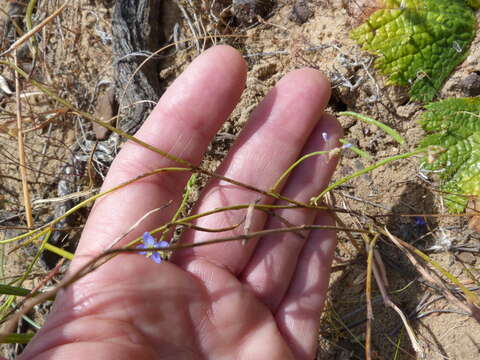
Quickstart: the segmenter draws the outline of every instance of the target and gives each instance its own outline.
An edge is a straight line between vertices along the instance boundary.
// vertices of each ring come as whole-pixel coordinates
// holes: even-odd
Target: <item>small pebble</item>
[[[477,72],[473,72],[459,82],[459,86],[465,93],[468,96],[476,96],[480,95],[480,76]]]
[[[297,0],[293,6],[291,13],[289,16],[289,20],[293,21],[299,24],[303,24],[312,16],[312,12],[308,6],[307,4],[307,0]]]
[[[233,0],[232,5],[233,5],[232,9],[233,13],[237,19],[246,24],[253,23],[257,21],[257,17],[265,18],[269,14],[273,8],[275,4],[275,0]]]
[[[85,17],[85,22],[86,26],[90,28],[94,26],[98,19],[97,18],[93,13],[88,13]]]
[[[470,252],[463,252],[457,255],[457,256],[459,260],[466,264],[471,265],[475,264],[476,260],[476,257]]]
[[[103,93],[99,96],[97,101],[96,116],[101,120],[105,122],[112,122],[116,112],[115,105],[115,89],[112,87]],[[105,140],[109,134],[109,130],[102,126],[95,123],[93,125],[93,130],[95,134],[97,140]]]

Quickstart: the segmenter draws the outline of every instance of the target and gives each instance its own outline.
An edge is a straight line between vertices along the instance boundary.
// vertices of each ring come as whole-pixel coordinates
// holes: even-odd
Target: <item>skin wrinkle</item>
[[[180,133],[180,134],[173,144],[169,150],[168,154],[175,154],[176,157],[182,159],[187,158],[187,154],[191,152],[193,147],[195,147],[191,145],[195,143],[194,138],[199,138],[199,136],[194,132],[185,131]]]
[[[91,335],[91,333],[85,334],[81,334],[84,336],[73,336],[79,333],[75,331],[69,333],[64,331],[70,329],[67,327],[62,327],[65,323],[60,323],[55,327],[50,326],[44,330],[44,335],[46,339],[50,339],[50,341],[43,344],[39,354],[48,352],[53,349],[62,347],[71,343],[82,343],[80,342],[89,343],[93,342],[106,343],[104,342],[116,343],[111,339],[118,338],[130,338],[132,332],[136,332],[136,329],[132,328],[131,324],[124,323],[128,326],[128,331],[122,331],[126,327],[118,326],[121,322],[115,321],[115,326],[110,326],[107,328],[113,328],[119,333],[110,333],[108,337],[105,337],[105,333],[100,333],[96,332],[96,334],[104,336],[97,336],[94,341],[90,338],[82,339],[86,336]],[[93,328],[94,332],[99,329],[98,322],[100,320],[101,324],[108,323],[112,323],[112,320],[108,319],[105,323],[102,318],[94,317],[79,318],[80,321],[76,323],[71,323],[75,326],[73,330],[83,323],[87,323],[92,322],[92,318],[96,320],[97,326]],[[118,344],[129,344],[132,342],[123,342],[115,342]],[[143,346],[147,345],[144,341]],[[62,334],[62,337],[57,335]]]
[[[211,289],[218,286],[214,277],[207,276],[205,270],[200,271],[196,269],[209,269],[213,266],[216,267],[210,261],[198,259],[197,260],[189,264],[189,271],[196,277],[204,283],[204,288],[210,300],[211,305],[205,313],[206,318],[204,322],[211,325],[212,331],[216,331],[221,336],[225,336],[226,330],[230,327],[223,323],[219,324],[219,316],[221,318],[225,316],[224,312],[220,311],[220,316],[217,315],[218,311],[214,306],[226,307],[225,302],[230,299],[226,299],[222,293],[215,296],[215,292],[212,293]],[[251,294],[244,287],[240,295],[235,295],[238,301],[244,303],[246,297],[251,299]],[[233,281],[233,276],[227,269],[221,277],[227,277],[229,282]],[[203,349],[207,350],[213,347],[207,344],[211,342],[209,339],[204,339]],[[245,333],[251,329],[247,326],[242,326]],[[236,306],[232,306],[232,301],[229,301],[227,306],[237,308]],[[206,261],[208,265],[200,263]],[[231,285],[235,288],[235,284]],[[242,300],[238,300],[238,298],[242,298]],[[220,329],[218,330],[213,330],[214,329]]]
[[[267,324],[261,319],[256,318],[253,322],[249,322],[249,328],[248,326],[244,328],[245,336],[237,336],[236,339],[240,338],[240,339],[246,336],[248,332],[252,331],[251,326],[254,325],[253,328],[256,329],[264,328],[266,326],[271,328],[272,324]],[[248,307],[248,303],[245,302],[245,299],[253,300],[252,294],[246,286],[242,286],[242,295],[237,296],[242,299],[238,300],[243,304],[241,305]],[[223,329],[228,328],[225,324],[217,324],[217,328]],[[260,302],[257,306],[264,306]],[[229,306],[231,305],[231,301],[228,301]],[[220,305],[225,306],[225,303]],[[224,298],[223,301],[227,301]],[[216,322],[213,319],[212,322]],[[264,312],[267,313],[269,312]],[[258,337],[258,332],[257,335]],[[232,357],[227,357],[230,358]]]
[[[192,144],[199,143],[208,143],[204,140],[210,138],[210,133],[205,131],[205,122],[209,120],[203,116],[195,115],[196,116],[189,115],[188,119],[183,117],[184,114],[173,110],[167,110],[160,108],[155,116],[162,120],[153,123],[152,127],[151,134],[160,134],[163,132],[178,134],[176,138],[169,148],[161,149],[163,151],[182,159],[188,159],[192,156],[185,156],[185,154],[192,154]],[[223,115],[222,114],[209,114],[210,117],[217,118]],[[199,114],[203,115],[203,111]],[[197,154],[197,158],[201,157]],[[172,162],[173,164],[177,164],[176,162]]]
[[[218,268],[227,271],[232,274],[237,275],[241,272],[240,268],[243,268],[243,265],[238,266],[238,263],[234,265],[226,264],[222,262],[216,262],[215,258],[211,259],[205,256],[201,254],[195,254],[190,258],[196,258],[208,261],[208,263],[214,264]],[[223,243],[217,244],[219,248],[223,248],[227,249],[232,247],[234,245],[238,249],[237,252],[242,253],[247,251],[251,252],[253,247],[255,243],[259,239],[253,238],[248,240],[247,246],[240,245],[240,242],[234,242],[237,244],[228,244]],[[258,218],[256,219],[259,221],[262,219]],[[249,259],[245,259],[244,262],[245,262]]]
[[[310,333],[315,334],[318,330],[319,324],[307,323],[305,318],[299,319],[292,316],[286,309],[296,304],[303,303],[304,297],[309,303],[310,312],[315,312],[312,316],[320,316],[320,309],[318,304],[323,304],[325,297],[325,293],[317,290],[328,286],[329,273],[334,251],[336,246],[336,234],[332,231],[322,231],[316,230],[311,233],[310,238],[303,250],[299,261],[296,267],[289,291],[284,296],[281,307],[283,310],[276,313],[275,317],[280,325],[280,329],[286,338],[289,339],[296,352],[304,352],[307,345],[311,342],[310,346],[313,347],[314,342],[307,338],[302,338],[297,336],[297,326],[310,326]],[[329,215],[323,215],[320,222],[320,215],[313,223],[328,224],[335,223],[334,219]],[[308,291],[313,293],[318,297],[314,299],[307,297],[308,293],[305,289],[306,283],[314,287]],[[319,245],[314,245],[319,237],[323,238]],[[322,274],[319,280],[315,278],[317,274]],[[303,294],[302,298],[294,295],[299,293]],[[314,255],[317,261],[311,262]],[[312,269],[319,271],[315,274]],[[305,303],[302,308],[305,308]]]
[[[215,202],[218,207],[227,206],[231,205],[232,201],[237,202],[243,202],[248,201],[253,202],[259,199],[264,202],[266,198],[256,193],[229,183],[224,183],[224,184],[211,189],[204,196],[205,201]],[[227,211],[206,217],[198,221],[198,224],[202,224],[208,226],[213,223],[215,228],[221,228],[231,226],[234,224],[239,224],[244,220],[247,209],[241,209],[243,210]],[[214,234],[203,233],[198,240],[210,239],[214,237]],[[227,233],[243,233],[243,226],[240,226]],[[257,222],[259,218],[265,214],[259,212],[257,217],[253,220]],[[226,234],[225,232],[217,236],[222,236]]]
[[[48,327],[53,327],[55,328],[76,318],[79,318],[83,315],[89,314],[82,309],[85,308],[90,308],[94,305],[84,305],[79,308],[74,303],[85,303],[86,299],[91,302],[92,298],[90,294],[97,290],[97,286],[95,283],[88,281],[88,278],[84,278],[82,282],[82,286],[78,286],[77,285],[72,297],[71,291],[67,295],[64,290],[58,294],[56,302],[54,304],[55,309],[64,307],[70,311],[66,312],[54,312],[55,316],[52,316],[47,323]],[[78,300],[74,300],[75,297]]]
[[[282,154],[282,150],[286,144],[297,143],[303,143],[310,132],[321,117],[315,113],[309,114],[307,113],[305,117],[315,119],[317,120],[311,123],[309,127],[305,128],[300,134],[295,131],[296,126],[290,125],[294,122],[287,121],[280,124],[273,121],[266,121],[262,127],[263,142],[261,138],[258,143],[267,142],[275,143],[276,149]],[[298,111],[298,106],[295,104],[290,104],[291,108],[274,109],[274,112],[270,115],[273,117],[280,117],[276,112],[283,113],[282,117],[287,116],[291,119],[297,114],[289,116],[286,114],[294,109]],[[288,154],[290,157],[295,158],[297,154]],[[252,136],[255,139],[260,136],[256,134]]]
[[[267,326],[267,327],[270,325],[259,324],[256,331],[249,334],[248,333],[244,336],[240,338],[240,343],[244,344],[244,346],[239,346],[239,351],[236,358],[240,360],[248,359],[252,359],[251,350],[252,345],[249,345],[250,342],[256,343],[259,337],[257,332],[262,330],[260,328]],[[282,347],[281,355],[283,355],[282,357],[274,356],[270,358],[278,360],[281,359],[292,359],[292,355],[288,349],[289,348]],[[253,347],[255,350],[255,356],[257,356],[259,351],[257,350],[260,348],[265,348],[265,344],[261,344],[263,345],[260,347],[253,345]],[[242,353],[246,353],[246,356],[242,356]],[[279,329],[275,329],[277,333]],[[285,354],[286,351],[289,354]],[[255,333],[257,336],[254,336]]]
[[[35,356],[32,360],[49,360],[53,358],[66,359],[71,359],[73,354],[77,354],[74,348],[72,352],[71,347],[67,348],[63,346],[62,347],[50,349]],[[103,359],[108,360],[112,359],[112,354],[115,348],[115,344],[108,344],[112,346],[113,350],[108,351],[103,351],[101,355],[99,355],[96,349],[100,348],[103,349],[106,344],[104,343],[88,342],[76,342],[74,346],[75,347],[81,346],[84,343],[91,349],[95,349],[91,355],[95,360],[101,360]],[[129,360],[133,358],[128,352],[124,350],[120,355],[117,351],[115,354],[115,360],[124,359]],[[139,352],[133,348],[138,348],[138,346],[133,346],[128,348],[132,354]],[[150,356],[146,357],[142,357],[142,359],[155,359],[153,351],[150,351]],[[107,356],[101,356],[105,354],[106,352]],[[90,358],[88,355],[84,358]]]
[[[114,291],[111,290],[107,292],[101,293],[96,293],[93,297],[94,302],[89,302],[89,307],[92,303],[96,303],[94,308],[93,306],[87,308],[87,310],[83,309],[84,313],[77,316],[87,317],[88,320],[88,314],[95,313],[95,307],[106,308],[103,300],[100,300],[107,295],[115,299],[121,299],[122,295],[130,295],[126,297],[132,300],[124,304],[125,305],[120,304],[121,312],[121,317],[126,318],[123,322],[134,329],[137,328],[133,325],[138,322],[143,320],[136,317],[136,308],[138,303],[143,303],[143,298],[133,297],[129,294],[125,294],[124,290],[120,287]],[[120,317],[114,313],[108,312],[105,312],[105,316],[115,318]],[[144,336],[150,337],[147,332],[143,332]],[[119,309],[114,308],[115,312],[119,312]],[[119,295],[114,295],[116,291]]]
[[[173,162],[167,161],[160,166],[157,166],[160,164],[144,163],[139,163],[137,158],[134,153],[132,156],[127,155],[121,163],[115,163],[115,169],[121,176],[121,181],[127,181],[135,178],[139,174],[144,174],[163,167],[185,167],[185,165],[178,164]],[[166,188],[165,192],[171,192],[171,189],[178,187],[178,181],[186,177],[187,176],[185,172],[163,172],[138,180],[124,188],[115,191],[120,193],[127,191],[133,186],[138,186],[144,184],[152,184],[156,186],[161,190],[163,186]]]
[[[239,323],[234,320],[226,319],[221,319],[225,317],[225,314],[221,314],[217,320],[218,321],[212,320],[217,324],[216,328],[217,328],[218,337],[225,339],[224,343],[227,343],[235,339],[235,341],[241,343],[240,339],[247,337],[250,332],[263,327],[264,323],[258,319],[253,322],[245,323]],[[217,306],[222,310],[229,306],[226,302],[230,302],[231,298],[227,299],[222,299],[217,301]],[[222,346],[216,346],[220,349],[222,349]],[[237,299],[233,299],[233,301],[238,301]],[[243,298],[248,297],[246,294]],[[239,308],[236,305],[235,308]],[[219,311],[220,314],[223,311]],[[212,304],[215,306],[216,304]],[[228,348],[224,350],[228,350]]]
[[[272,161],[265,161],[280,156],[284,156],[283,150],[285,144],[291,143],[291,138],[295,139],[293,132],[288,129],[282,130],[283,135],[267,136],[271,132],[269,129],[275,130],[276,134],[281,128],[276,124],[272,124],[267,121],[262,127],[262,134],[255,134],[242,144],[249,150],[243,151],[240,161],[236,159],[229,164],[229,170],[226,174],[228,177],[230,173],[238,175],[235,179],[255,186],[262,185],[257,182],[262,178],[261,174],[266,174],[279,172],[276,166]],[[257,149],[262,144],[270,141],[276,143],[276,147],[269,149],[269,153],[259,153]],[[245,174],[242,170],[248,164],[248,168],[258,164],[257,169],[252,170],[249,174]],[[304,133],[300,134],[296,137],[298,141],[305,138],[305,133],[309,133],[312,129],[306,129]],[[220,184],[221,186],[224,182],[223,180]],[[247,178],[244,176],[250,176]]]
[[[275,157],[275,152],[281,152],[274,148],[269,154],[260,154],[254,149],[243,153],[240,161],[233,161],[229,168],[229,173],[238,174],[236,180],[258,187],[259,186],[263,186],[260,179],[264,177],[263,174],[270,174],[278,171],[273,163],[268,160]],[[241,171],[247,165],[252,168],[251,172],[247,174]],[[252,196],[256,198],[260,198],[261,194],[252,193]],[[253,140],[246,145],[253,147],[252,142],[258,142]],[[265,140],[258,139],[259,144]],[[219,184],[226,183],[227,182],[223,181]]]
[[[208,342],[209,344],[211,341],[208,335],[215,331],[214,320],[214,311],[211,304],[205,310],[196,325],[194,321],[194,327],[199,335],[197,342],[199,345],[199,349],[203,349],[202,358],[209,359],[209,354],[204,352],[209,350]],[[214,280],[212,275],[208,276],[205,275],[205,271],[202,271],[203,275],[200,275],[199,271],[201,271],[202,267],[198,266],[202,260],[197,258],[196,260],[189,263],[190,272],[196,279],[200,280],[201,286],[207,299],[209,299],[208,303],[213,304],[214,302],[211,294],[208,288],[208,282],[212,283]],[[207,270],[210,267],[206,267]]]
[[[205,132],[205,128],[204,124],[211,118],[225,117],[225,114],[219,113],[210,113],[205,111],[204,105],[202,105],[202,109],[196,114],[190,114],[186,118],[184,113],[179,113],[176,109],[172,108],[168,109],[161,108],[157,111],[159,112],[158,117],[164,120],[158,124],[164,126],[167,124],[175,128],[175,132],[180,134],[193,133],[197,135],[199,139],[207,139],[211,136],[209,132]],[[176,106],[186,106],[184,103]],[[158,129],[152,129],[154,133]],[[206,112],[208,115],[204,116]]]
[[[256,254],[242,274],[242,279],[251,286],[253,292],[273,311],[277,311],[281,301],[288,289],[285,285],[293,281],[295,269],[294,267],[301,255],[305,240],[301,239],[298,234],[281,234],[273,239],[269,235],[259,243]],[[335,160],[326,155],[313,157],[300,164],[295,171],[300,175],[296,177],[294,184],[288,179],[283,194],[298,201],[308,201],[310,197],[318,193],[328,183],[325,179],[330,177],[325,173],[325,169],[333,170]],[[338,147],[338,139],[341,135],[341,129],[337,124],[335,119],[329,115],[323,115],[321,120],[313,131],[314,135],[302,151],[302,155],[315,151],[330,149]],[[315,217],[315,212],[303,209],[278,210],[279,215],[287,219],[291,224],[312,224]],[[276,228],[284,225],[279,218],[271,218],[266,228]],[[323,138],[322,133],[328,133],[327,143]],[[310,234],[306,230],[303,234]]]
[[[258,181],[261,177],[259,171],[255,171],[255,166],[260,163],[261,158],[257,153],[255,162],[244,161],[248,156],[248,152],[255,153],[251,146],[256,143],[252,140],[243,140],[251,135],[254,140],[258,139],[268,143],[269,141],[278,144],[277,138],[269,135],[276,132],[276,127],[269,124],[277,123],[277,128],[285,130],[290,127],[294,128],[298,127],[289,121],[286,115],[281,122],[273,121],[278,111],[279,116],[285,113],[284,107],[274,105],[280,102],[290,86],[280,85],[274,92],[275,97],[268,95],[255,115],[251,115],[254,122],[256,116],[263,117],[267,116],[268,120],[262,120],[260,127],[256,128],[256,131],[252,132],[252,127],[247,126],[241,134],[236,146],[242,145],[242,149],[238,151],[234,158],[227,159],[227,163],[222,168],[229,168],[225,172],[227,176],[238,178],[241,181],[248,182],[252,182],[259,187]],[[227,264],[227,268],[231,271],[237,274],[242,271],[250,256],[256,240],[248,241],[249,247],[243,250],[239,245],[235,244],[228,245],[222,244],[215,245],[217,253],[222,253],[221,249],[236,248],[241,255],[238,259],[243,259],[242,263],[238,260],[236,264]],[[254,201],[248,191],[245,192],[246,196],[236,196],[241,193],[236,191],[224,192],[221,198],[218,197],[218,190],[213,197],[211,192],[202,200],[206,203],[214,202],[217,207],[219,203],[225,205],[229,203]],[[306,127],[298,138],[303,140],[306,136],[318,122],[321,117],[319,113],[321,110],[320,106],[313,109],[309,108],[310,112],[306,113],[305,117],[310,119]],[[228,226],[239,221],[227,222],[224,214],[218,216],[200,220],[199,225],[203,226],[222,227],[218,225]],[[248,174],[254,174],[258,176],[250,176],[246,181],[244,174],[249,172],[241,171],[245,167],[253,170]],[[204,234],[198,234],[195,241],[200,241],[208,237]],[[314,97],[318,97],[318,87],[309,96]],[[261,220],[259,215],[255,227],[259,229]],[[317,77],[312,83],[317,87],[319,82]],[[287,129],[287,135],[284,141],[292,138]],[[269,186],[273,184],[277,177],[271,178]],[[299,107],[298,103],[292,104],[290,100],[288,105]],[[195,252],[197,256],[201,256],[201,250]],[[310,72],[310,70],[298,71],[302,73]],[[223,267],[221,262],[214,261],[214,262]],[[266,155],[265,152],[256,152],[262,155]],[[237,158],[243,159],[243,161],[237,162]],[[268,172],[271,173],[280,172],[277,170]],[[271,161],[267,161],[267,166],[271,164]],[[230,233],[237,233],[238,229]],[[292,153],[292,162],[295,157]],[[263,157],[270,160],[269,156]],[[224,204],[221,199],[226,199]],[[264,171],[264,166],[260,168]],[[258,196],[254,195],[256,200]],[[286,126],[282,126],[283,122]],[[324,98],[321,99],[326,102]]]

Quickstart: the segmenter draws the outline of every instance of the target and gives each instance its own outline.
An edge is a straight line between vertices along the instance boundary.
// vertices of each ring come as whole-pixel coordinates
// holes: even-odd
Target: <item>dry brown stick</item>
[[[366,245],[368,253],[367,269],[366,286],[367,317],[366,329],[365,346],[365,357],[367,360],[371,360],[371,324],[374,317],[373,315],[372,302],[371,290],[372,276],[372,270],[374,262],[374,249],[376,242],[378,238],[378,234],[371,240],[366,234],[363,239],[367,240]]]
[[[346,233],[347,236],[357,251],[362,254],[365,254],[365,250],[357,241],[353,236],[351,233]],[[333,216],[338,224],[343,227],[346,227],[346,225],[340,218],[336,212],[332,211]],[[336,203],[334,195],[331,193],[329,193],[330,196],[327,205],[330,207]],[[357,213],[354,211],[348,206],[348,209],[346,209],[347,205],[344,201],[345,212],[351,215]],[[357,220],[359,219],[354,218],[354,220],[359,226],[363,225]]]
[[[375,261],[374,266],[376,266],[380,276],[381,276],[383,283],[387,286],[385,287],[389,287],[389,283],[388,280],[385,266],[378,250],[374,249],[374,257]]]
[[[46,18],[39,24],[29,31],[22,36],[10,46],[7,50],[0,54],[0,56],[4,56],[10,53],[20,47],[24,43],[31,37],[35,35],[38,32],[51,21],[63,11],[68,4],[70,0],[67,0],[63,5]]]
[[[432,271],[428,271],[426,267],[421,264],[413,254],[413,249],[410,249],[411,245],[405,242],[393,235],[386,229],[383,232],[408,258],[410,261],[425,279],[434,284],[440,289],[442,294],[450,303],[454,304],[463,310],[470,314],[479,322],[478,314],[475,310],[474,305],[466,304],[458,299],[450,290],[446,285],[444,281],[436,272]]]
[[[22,118],[22,114],[20,94],[21,91],[20,86],[20,81],[19,77],[18,72],[15,71],[16,99],[16,104],[17,132],[18,147],[19,161],[19,169],[21,177],[22,183],[23,198],[24,202],[27,223],[28,227],[33,227],[33,219],[31,203],[28,185],[27,172],[25,151],[24,144],[24,138]],[[15,49],[14,56],[15,65],[18,66],[17,52]]]
[[[361,253],[364,253],[364,251],[356,240],[352,235],[352,234],[347,232],[346,234],[349,239],[354,247]],[[343,227],[347,227],[346,225],[335,212],[331,212],[331,213],[335,220],[339,225]]]
[[[372,256],[371,268],[384,303],[386,306],[392,308],[398,314],[402,321],[409,337],[412,346],[415,351],[421,359],[423,357],[424,353],[418,341],[412,328],[409,323],[407,318],[399,307],[392,301],[388,295],[385,284],[384,279],[386,277],[379,268],[377,262],[381,264],[380,268],[384,267],[379,254],[377,254],[378,260],[376,260],[375,251],[372,246],[371,252]],[[362,235],[367,243],[367,235]],[[370,252],[369,254],[369,261],[370,259]]]

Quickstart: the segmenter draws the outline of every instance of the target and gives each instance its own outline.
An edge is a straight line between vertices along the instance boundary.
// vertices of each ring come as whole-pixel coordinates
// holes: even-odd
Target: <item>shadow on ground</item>
[[[330,294],[323,322],[319,359],[365,359],[366,306],[365,292],[367,260],[365,254],[358,254],[345,266],[334,267],[334,280],[330,287]],[[386,219],[383,223],[391,233],[409,243],[421,248],[430,240],[430,231],[437,226],[435,218],[399,216],[409,214],[437,214],[434,194],[422,184],[411,182],[392,209],[392,214],[397,214]],[[385,266],[389,285],[387,290],[390,298],[402,311],[407,316],[415,334],[421,325],[415,320],[417,306],[424,296],[425,288],[421,283],[420,275],[401,251],[387,239],[381,239],[377,244],[377,249]],[[372,354],[379,359],[416,359],[415,352],[411,345],[400,317],[393,309],[386,307],[376,283],[372,282],[372,301],[374,318],[372,322]],[[439,343],[434,340],[436,351],[446,356],[446,352]],[[362,242],[361,236],[356,236],[358,241]]]

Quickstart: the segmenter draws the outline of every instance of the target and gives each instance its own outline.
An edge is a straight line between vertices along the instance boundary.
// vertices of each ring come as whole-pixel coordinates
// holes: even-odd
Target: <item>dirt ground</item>
[[[207,2],[179,1],[179,8],[174,1],[166,0],[165,5],[171,10],[163,28],[166,38],[183,40],[195,38],[166,53],[159,75],[164,88],[201,52],[213,43],[227,43],[237,48],[248,63],[247,87],[239,105],[212,142],[204,165],[214,170],[256,105],[280,78],[291,70],[307,66],[322,70],[330,79],[334,90],[327,112],[355,111],[384,122],[404,136],[407,144],[400,146],[378,129],[346,116],[338,117],[344,127],[346,140],[370,154],[369,160],[348,151],[344,151],[334,179],[339,179],[378,161],[413,149],[424,134],[417,121],[423,108],[420,104],[410,103],[405,89],[384,85],[384,79],[373,70],[373,58],[361,51],[348,35],[369,10],[367,1],[323,0],[302,1],[286,0],[278,3],[264,19],[235,17],[235,9],[222,11],[231,1],[217,2],[224,7],[206,11]],[[420,157],[391,163],[352,180],[334,190],[330,197],[332,205],[350,211],[338,216],[348,227],[368,226],[373,218],[395,235],[427,253],[470,288],[476,290],[478,283],[480,236],[467,229],[468,217],[449,217],[438,193],[436,179],[419,171]],[[42,55],[32,75],[84,111],[98,114],[101,95],[112,85],[111,3],[99,1],[78,0],[40,33]],[[52,199],[62,195],[62,184],[72,192],[88,190],[90,185],[85,165],[95,138],[91,125],[75,113],[62,113],[62,107],[24,82],[22,103],[25,129],[34,129],[26,134],[29,189],[32,198],[35,224],[42,225],[63,209]],[[425,359],[478,359],[480,355],[480,325],[444,297],[389,240],[381,239],[376,247],[385,267],[390,299],[405,313],[419,343]],[[348,236],[341,234],[335,260],[328,299],[322,321],[317,359],[364,359],[366,307],[365,284],[367,264],[365,255],[357,250]],[[18,161],[14,96],[3,93],[0,102],[0,226],[10,226],[0,231],[0,240],[22,232],[25,221]],[[373,305],[372,348],[377,359],[406,359],[423,358],[413,348],[398,314],[384,304],[378,288],[373,286]],[[467,88],[461,85],[467,76],[480,70],[480,31],[468,57],[454,72],[439,94],[439,98],[470,96]],[[37,248],[31,247],[8,253],[14,246],[2,247],[2,275],[5,283],[25,272]],[[120,142],[114,137],[101,142],[103,153],[95,158],[95,187],[99,185]],[[87,212],[79,212],[67,225],[72,229],[66,238],[58,236],[57,245],[73,249]],[[56,261],[42,258],[22,286],[29,288],[36,286]],[[39,20],[61,5],[63,1],[45,0],[39,2],[37,13]],[[5,66],[0,72],[14,90],[14,73]],[[425,216],[426,224],[422,224],[407,214],[432,214],[441,216]],[[40,325],[47,310],[38,308],[33,317]],[[20,349],[8,347],[4,356],[11,355]],[[2,0],[0,8],[7,9],[7,1]],[[363,243],[361,236],[353,235],[359,243]]]

